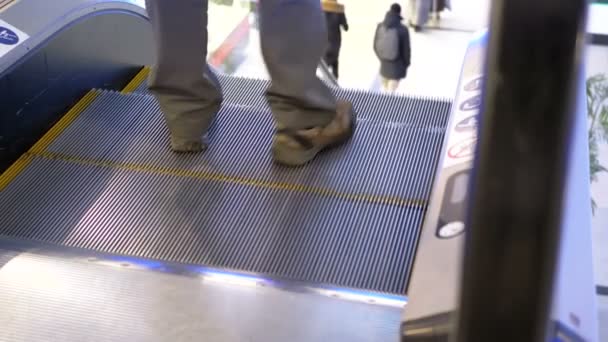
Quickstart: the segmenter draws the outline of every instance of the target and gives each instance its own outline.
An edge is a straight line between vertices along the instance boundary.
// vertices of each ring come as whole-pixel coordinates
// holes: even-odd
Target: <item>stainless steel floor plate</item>
[[[152,97],[140,94],[125,95],[112,92],[99,92],[97,99],[43,152],[30,155],[31,163],[0,194],[0,234],[105,252],[211,266],[317,283],[400,294],[404,293],[412,263],[419,230],[424,215],[449,113],[449,104],[440,101],[387,97],[343,91],[354,100],[360,118],[357,133],[351,143],[322,155],[307,167],[287,169],[272,165],[268,152],[271,129],[270,113],[262,106],[254,107],[226,102],[211,132],[211,147],[206,153],[197,155],[175,155],[168,150],[167,134],[157,103]],[[397,110],[404,103],[409,103],[408,111],[384,116],[378,106]],[[415,107],[424,101],[427,109]]]
[[[144,271],[132,266],[120,266],[103,259],[103,263],[67,257],[23,253],[16,256],[0,269],[0,342],[175,342],[325,342],[398,342],[401,308],[342,300],[295,288],[284,288],[273,286],[247,286],[222,282],[203,276],[189,275],[185,276],[153,271]],[[0,247],[0,261],[4,252]]]

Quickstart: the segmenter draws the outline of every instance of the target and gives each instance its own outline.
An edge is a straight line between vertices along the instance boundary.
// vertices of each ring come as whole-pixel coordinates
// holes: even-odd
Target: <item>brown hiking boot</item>
[[[335,119],[327,125],[300,130],[278,129],[274,136],[272,147],[272,151],[275,162],[288,166],[300,166],[305,164],[315,158],[317,154],[328,148],[335,147],[345,142],[350,139],[354,132],[356,123],[356,115],[350,102],[338,99]]]
[[[194,153],[201,152],[207,149],[208,143],[208,137],[206,133],[201,139],[197,140],[185,139],[181,139],[171,136],[170,141],[172,150],[177,153]]]

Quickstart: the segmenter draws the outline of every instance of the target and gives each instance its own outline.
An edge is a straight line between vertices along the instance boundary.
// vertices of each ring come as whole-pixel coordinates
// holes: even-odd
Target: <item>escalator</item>
[[[268,151],[272,129],[271,115],[263,102],[263,92],[269,82],[220,76],[226,100],[210,133],[211,148],[203,154],[187,156],[173,154],[166,146],[167,133],[156,100],[145,92],[144,69],[123,92],[92,90],[2,176],[0,199],[2,235],[103,252],[181,263],[196,264],[299,281],[396,294],[404,294],[449,112],[449,102],[419,98],[397,97],[335,89],[338,96],[351,100],[359,115],[358,132],[351,144],[320,156],[316,162],[302,169],[286,169],[272,165]]]
[[[523,1],[501,1],[493,15],[498,30],[476,34],[467,48],[454,105],[447,99],[399,96],[339,88],[321,63],[317,73],[338,97],[352,101],[358,114],[358,129],[351,143],[318,156],[312,164],[294,170],[272,164],[269,151],[272,128],[271,115],[263,95],[270,81],[218,74],[225,100],[209,133],[211,145],[203,154],[173,154],[168,147],[168,133],[156,100],[148,93],[146,80],[155,55],[146,11],[131,0],[0,0],[0,308],[0,341],[295,341],[446,341],[457,334],[505,340],[531,341],[543,327],[552,338],[594,341],[592,282],[587,143],[583,78],[575,79],[579,56],[572,52],[584,2],[571,5],[581,13],[565,26],[561,20],[543,22],[546,10]],[[565,29],[570,37],[560,54],[554,54],[555,40],[520,40],[521,23],[533,24],[531,32],[542,38],[547,27]],[[543,210],[519,205],[531,201],[554,206],[550,216]],[[546,288],[558,260],[560,269],[554,291]],[[471,193],[493,192],[472,206],[468,198]],[[463,242],[467,244],[469,269],[461,269]],[[538,84],[552,96],[530,97]],[[520,56],[535,56],[523,70]],[[571,18],[569,7],[560,7],[561,18]],[[514,54],[486,53],[487,46]],[[545,123],[556,116],[562,128]],[[513,148],[525,140],[530,148]],[[512,246],[515,253],[504,253],[504,246]],[[571,149],[563,142],[570,133]],[[476,221],[465,216],[487,215]],[[516,39],[499,41],[500,34]],[[486,295],[473,291],[480,285]],[[563,209],[558,193],[564,192]],[[544,7],[556,9],[549,0]]]
[[[171,338],[155,331],[157,319],[173,326],[200,317],[217,322],[197,335],[233,332],[236,336],[225,341],[262,340],[286,340],[281,329],[259,329],[259,319],[299,330],[301,340],[391,340],[399,336],[399,322],[451,110],[450,100],[400,96],[341,89],[328,77],[324,79],[338,97],[352,101],[358,114],[358,129],[351,143],[321,155],[313,163],[297,170],[273,165],[269,151],[272,128],[271,114],[263,95],[270,81],[218,74],[225,100],[210,133],[211,146],[205,153],[193,155],[173,154],[167,144],[168,133],[156,100],[148,93],[146,81],[154,51],[145,10],[127,1],[60,0],[48,8],[33,0],[15,1],[0,14],[0,19],[28,35],[0,58],[0,91],[7,95],[0,98],[0,301],[13,318],[1,317],[0,341],[82,341],[88,331],[105,340],[176,340],[172,330]],[[124,315],[125,319],[146,322],[136,326],[115,320]],[[225,308],[233,300],[240,311],[232,315]],[[234,317],[245,317],[243,325],[235,329]],[[239,286],[254,281],[254,293]],[[229,283],[214,289],[218,277]],[[158,308],[151,304],[173,297]],[[33,14],[39,17],[35,22],[23,20]],[[318,316],[303,324],[302,317]],[[183,311],[190,312],[189,318],[180,318]],[[114,303],[99,311],[104,302]],[[179,295],[173,287],[180,283]]]

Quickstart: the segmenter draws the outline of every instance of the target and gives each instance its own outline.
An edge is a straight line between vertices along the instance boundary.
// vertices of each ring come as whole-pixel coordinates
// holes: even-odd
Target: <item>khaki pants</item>
[[[331,91],[316,75],[317,66],[325,51],[327,36],[326,22],[319,0],[286,1],[282,0],[264,0],[259,2],[260,27],[262,52],[272,83],[267,92],[267,98],[275,120],[282,127],[296,130],[326,125],[334,119],[336,111],[336,100]],[[151,19],[156,46],[156,62],[150,76],[149,87],[158,100],[172,135],[176,138],[186,140],[197,140],[207,131],[222,100],[219,83],[206,64],[208,35],[207,28],[208,0],[146,0],[147,10]]]
[[[400,81],[398,80],[394,80],[383,78],[382,79],[382,86],[384,91],[393,92],[395,92],[397,89],[399,85]]]

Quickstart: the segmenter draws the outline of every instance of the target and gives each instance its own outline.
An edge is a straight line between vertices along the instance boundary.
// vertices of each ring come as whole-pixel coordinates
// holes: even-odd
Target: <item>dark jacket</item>
[[[437,8],[436,10],[433,6],[432,9],[436,12],[441,12],[445,10],[446,9],[450,9],[450,4],[446,1],[448,0],[437,0]],[[434,2],[433,5],[434,7]]]
[[[389,11],[386,15],[382,25],[386,27],[396,27],[399,32],[399,37],[400,53],[398,58],[392,61],[385,61],[381,60],[381,64],[380,73],[383,78],[394,80],[399,80],[405,78],[410,62],[411,52],[409,34],[408,30],[401,22],[403,18],[399,14]],[[375,37],[373,41],[376,41]]]
[[[325,54],[325,59],[328,64],[332,64],[338,60],[341,44],[341,27],[344,31],[348,31],[348,24],[344,13],[329,12],[325,12],[328,34],[328,47]]]

